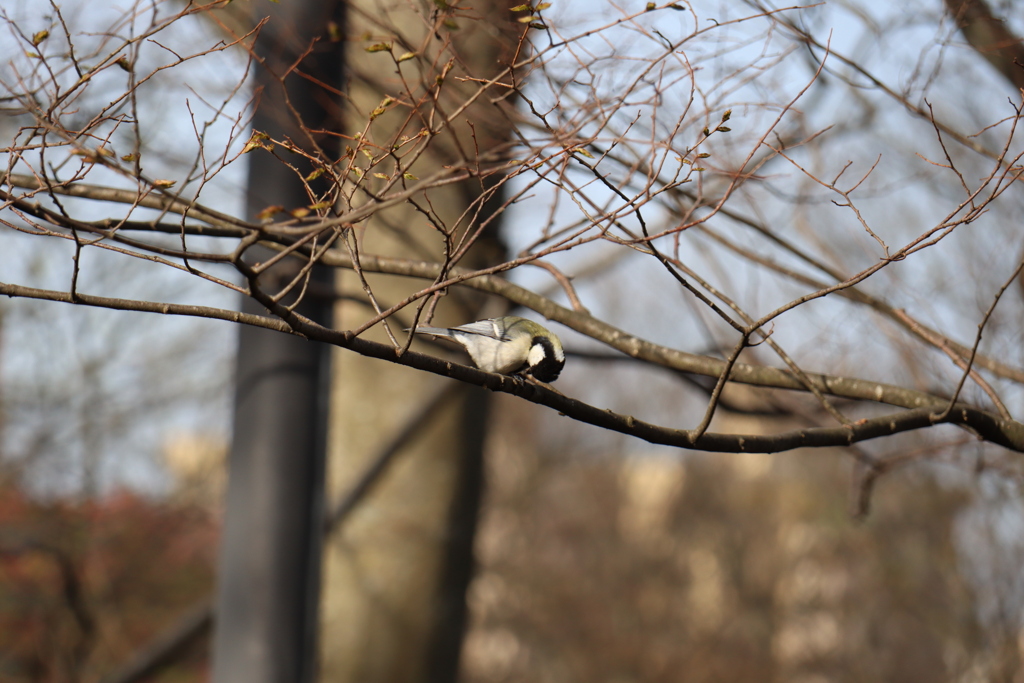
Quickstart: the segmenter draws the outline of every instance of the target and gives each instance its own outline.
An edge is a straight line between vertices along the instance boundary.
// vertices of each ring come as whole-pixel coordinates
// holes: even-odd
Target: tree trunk
[[[330,347],[292,336],[240,325],[233,441],[229,461],[229,483],[220,561],[214,645],[214,681],[218,683],[309,682],[315,677],[317,613],[320,579],[325,451]],[[339,43],[323,39],[329,22],[342,23],[344,3],[313,0],[290,0],[286,3],[265,5],[272,14],[254,47],[264,64],[255,71],[258,99],[252,127],[278,140],[287,139],[311,152],[336,143],[308,131],[337,129],[339,112],[332,93],[289,71],[296,65],[330,88],[341,89],[343,52]],[[257,150],[250,154],[248,205],[250,219],[272,204],[292,209],[312,204],[302,179],[268,152]],[[260,277],[260,287],[272,293],[296,276],[302,264],[294,258],[280,263]],[[330,326],[331,302],[306,295],[296,311]],[[312,280],[330,283],[332,273],[314,268]],[[243,310],[265,313],[252,299],[246,299]],[[248,255],[254,260],[265,259],[270,251],[253,249]]]
[[[490,395],[478,388],[461,387],[426,427],[411,438],[366,499],[326,542],[323,612],[322,664],[324,681],[371,683],[454,682],[466,616],[465,595],[472,573],[473,542],[482,484],[484,436]],[[415,50],[420,57],[399,63],[407,82],[417,83],[421,68],[429,84],[449,57],[443,46],[450,37],[459,56],[441,91],[439,111],[453,112],[477,86],[457,77],[492,78],[512,57],[516,33],[507,4],[491,1],[473,4],[469,17],[457,16],[458,29],[431,32],[430,22],[410,4],[353,1],[349,63],[351,67],[349,135],[362,130],[369,113],[387,96],[397,97],[404,91],[391,56],[365,50],[377,41],[392,43],[394,56]],[[336,498],[350,489],[378,452],[445,380],[340,351],[335,356],[328,488]],[[510,128],[486,97],[436,138],[414,173],[420,178],[459,159],[459,154],[482,155],[507,142]],[[407,203],[381,212],[356,229],[362,251],[442,261],[442,239],[430,241],[431,226],[426,217]],[[434,212],[434,220],[448,228],[472,230],[494,213],[496,198],[485,203],[477,215],[470,207],[488,187],[478,181],[435,188],[416,201]],[[483,301],[452,290],[438,308],[437,322],[458,324],[504,312],[502,304],[488,309]],[[415,135],[423,124],[419,118],[406,125],[408,109],[402,106],[375,119],[361,139],[380,144],[401,134]],[[421,283],[367,275],[367,282],[384,308],[420,289]],[[492,223],[461,265],[478,266],[499,262],[504,252]],[[372,314],[367,304],[346,299],[335,311],[341,329],[359,324]],[[354,273],[343,273],[337,282],[344,295],[357,297],[363,288]],[[395,328],[411,326],[413,306],[403,311]],[[370,339],[388,340],[379,325],[368,332]]]

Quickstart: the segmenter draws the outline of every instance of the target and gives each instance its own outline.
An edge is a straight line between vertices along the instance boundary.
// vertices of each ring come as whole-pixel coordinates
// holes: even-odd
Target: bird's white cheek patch
[[[527,365],[532,368],[545,359],[545,351],[542,345],[538,344],[534,344],[530,349],[527,359]]]

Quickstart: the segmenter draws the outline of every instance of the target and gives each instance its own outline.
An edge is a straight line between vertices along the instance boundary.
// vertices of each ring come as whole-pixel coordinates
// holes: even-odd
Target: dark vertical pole
[[[315,677],[317,613],[319,591],[330,347],[296,337],[250,327],[240,327],[233,441],[229,459],[229,479],[221,553],[214,642],[213,683],[309,683]],[[273,13],[255,43],[255,51],[263,61],[255,73],[258,98],[252,126],[276,139],[286,139],[312,152],[316,147],[333,156],[333,139],[317,131],[339,131],[337,97],[342,85],[343,42],[330,40],[329,25],[342,31],[344,3],[340,0],[290,0],[277,4],[260,5],[260,11]],[[300,177],[270,154],[259,149],[249,155],[248,210],[250,217],[272,204],[294,209],[311,204]],[[292,279],[302,264],[285,260],[260,278],[261,287],[270,292]],[[307,295],[296,311],[324,324],[331,324],[331,302]],[[314,268],[313,280],[331,282],[331,272]],[[265,313],[252,299],[244,301],[243,310]],[[246,256],[254,260],[266,258],[267,252],[254,250]]]

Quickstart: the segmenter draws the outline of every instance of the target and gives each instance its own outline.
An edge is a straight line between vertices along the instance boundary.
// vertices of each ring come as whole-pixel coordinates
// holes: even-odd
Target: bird
[[[564,351],[558,336],[532,320],[516,316],[504,316],[482,320],[451,328],[443,328],[422,326],[415,328],[415,332],[450,339],[459,343],[464,347],[478,368],[486,372],[493,372],[522,378],[528,375],[548,384],[557,379],[565,363]]]

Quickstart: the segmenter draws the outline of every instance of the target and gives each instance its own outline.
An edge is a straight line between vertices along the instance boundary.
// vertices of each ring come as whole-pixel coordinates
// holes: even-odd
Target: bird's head
[[[547,335],[536,335],[532,338],[531,345],[527,359],[527,373],[539,380],[548,383],[555,381],[558,377],[565,363],[565,356],[559,339],[551,333]]]

